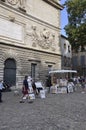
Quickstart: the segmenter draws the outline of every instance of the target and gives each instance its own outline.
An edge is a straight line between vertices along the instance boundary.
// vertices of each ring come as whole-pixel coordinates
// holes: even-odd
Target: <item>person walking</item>
[[[29,75],[27,79],[28,85],[28,86],[30,93],[33,92],[32,81],[31,75],[30,77]]]
[[[23,94],[22,99],[21,101],[20,99],[20,103],[23,103],[24,102],[23,99],[27,99],[28,95],[29,87],[28,89],[28,84],[27,80],[28,76],[25,76],[24,80],[23,81],[22,94]]]

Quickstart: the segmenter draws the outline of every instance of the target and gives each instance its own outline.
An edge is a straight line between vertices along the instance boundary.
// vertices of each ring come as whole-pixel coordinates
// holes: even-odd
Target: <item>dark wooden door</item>
[[[6,60],[4,64],[5,68],[4,66],[4,82],[10,86],[12,86],[16,85],[16,63],[14,59],[10,59],[10,58]]]

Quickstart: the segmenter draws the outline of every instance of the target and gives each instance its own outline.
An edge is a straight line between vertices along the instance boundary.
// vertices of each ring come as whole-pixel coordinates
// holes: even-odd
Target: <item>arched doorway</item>
[[[16,61],[14,59],[8,58],[4,63],[4,82],[10,86],[15,86],[16,84]]]

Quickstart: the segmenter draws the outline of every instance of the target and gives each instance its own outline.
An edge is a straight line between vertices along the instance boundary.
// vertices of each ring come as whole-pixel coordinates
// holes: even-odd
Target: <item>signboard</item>
[[[9,21],[5,19],[0,18],[0,37],[9,38],[15,40],[24,42],[22,41],[24,41],[23,32],[23,27],[20,25],[13,22]]]
[[[39,80],[38,82],[35,82],[36,88],[43,88],[42,84]]]

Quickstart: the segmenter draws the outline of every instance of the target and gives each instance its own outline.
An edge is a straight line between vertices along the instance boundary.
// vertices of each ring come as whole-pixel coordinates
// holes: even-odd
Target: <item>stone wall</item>
[[[24,3],[21,2],[26,2],[21,0],[20,4],[20,0],[16,3],[12,0],[13,3],[8,2],[8,0],[4,2],[0,2],[0,62],[0,78],[4,79],[4,64],[5,62],[8,58],[13,59],[16,61],[16,87],[20,86],[25,75],[31,75],[31,63],[37,64],[36,65],[36,78],[38,78],[41,80],[45,81],[46,77],[48,73],[48,66],[52,66],[52,69],[60,69],[61,67],[61,59],[60,42],[59,37],[60,39],[60,8],[57,8],[44,1],[38,0],[34,1],[34,0],[27,1],[27,3],[28,4]]]
[[[15,59],[16,63],[16,82],[17,80],[16,84],[20,86],[22,83],[23,79],[25,75],[31,75],[31,63],[35,63],[37,65],[36,72],[36,79],[40,78],[38,79],[44,81],[45,81],[46,77],[48,74],[48,65],[52,65],[53,69],[60,68],[60,56],[49,53],[45,53],[41,51],[29,50],[31,49],[24,48],[20,47],[22,48],[18,48],[14,46],[4,45],[0,44],[0,68],[3,68],[0,71],[0,77],[3,78],[4,68],[4,63],[6,59],[10,58]]]

